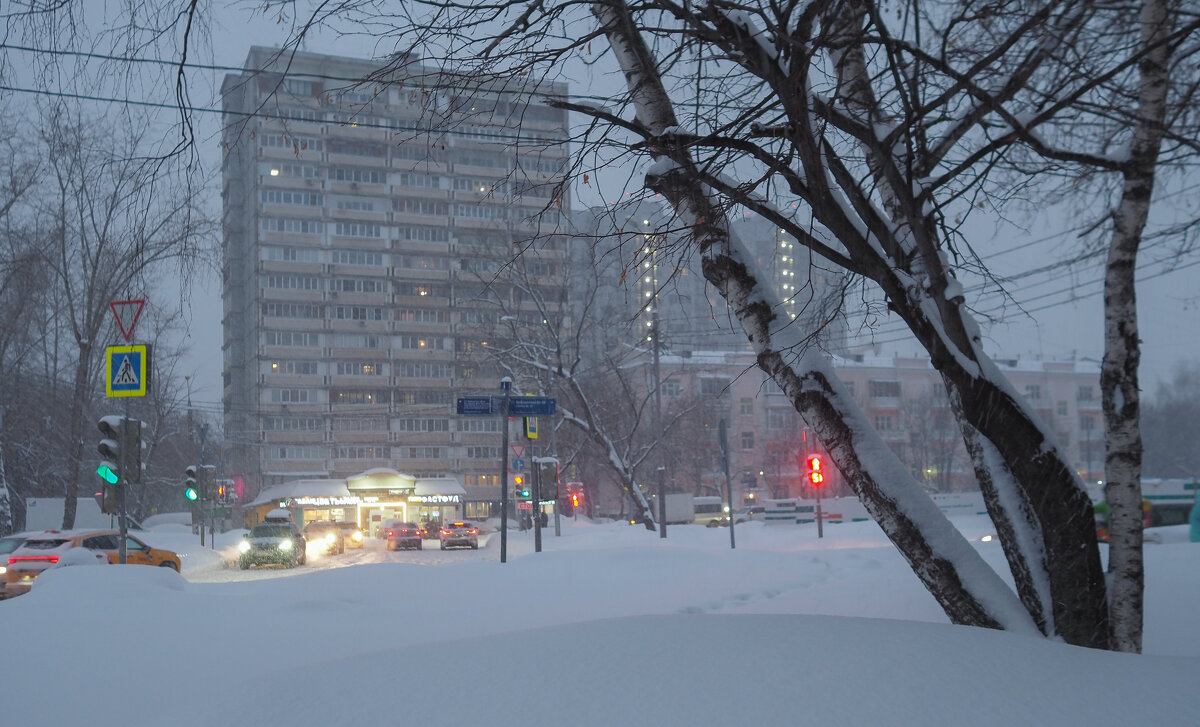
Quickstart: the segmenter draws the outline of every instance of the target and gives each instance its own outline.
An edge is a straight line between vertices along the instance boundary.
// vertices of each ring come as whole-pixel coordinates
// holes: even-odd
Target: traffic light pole
[[[127,539],[128,533],[127,510],[127,491],[130,481],[141,478],[134,478],[131,473],[130,460],[135,459],[140,469],[140,457],[130,458],[130,447],[140,447],[140,422],[138,428],[137,437],[131,436],[130,400],[126,397],[124,417],[122,422],[120,468],[118,495],[119,528],[120,538],[118,548],[118,564],[127,564]]]

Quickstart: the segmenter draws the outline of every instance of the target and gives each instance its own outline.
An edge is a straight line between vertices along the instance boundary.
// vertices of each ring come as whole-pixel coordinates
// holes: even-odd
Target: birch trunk
[[[1142,445],[1140,429],[1140,399],[1138,369],[1140,357],[1135,278],[1137,254],[1149,212],[1166,108],[1170,47],[1163,41],[1171,29],[1165,0],[1144,0],[1141,15],[1141,41],[1147,51],[1139,64],[1140,86],[1136,122],[1120,201],[1114,215],[1113,234],[1109,249],[1104,289],[1105,349],[1101,374],[1101,390],[1106,429],[1106,499],[1109,505],[1109,565],[1112,646],[1115,650],[1140,653],[1142,642],[1144,575],[1141,493]]]

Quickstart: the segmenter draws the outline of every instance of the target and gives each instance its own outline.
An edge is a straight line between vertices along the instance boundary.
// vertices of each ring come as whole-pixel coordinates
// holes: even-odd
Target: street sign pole
[[[504,392],[504,404],[502,413],[502,446],[501,451],[502,455],[501,472],[501,520],[500,531],[501,535],[500,562],[505,564],[507,551],[507,517],[508,495],[508,469],[507,462],[509,445],[508,418],[512,379],[505,377],[501,379],[501,386]]]

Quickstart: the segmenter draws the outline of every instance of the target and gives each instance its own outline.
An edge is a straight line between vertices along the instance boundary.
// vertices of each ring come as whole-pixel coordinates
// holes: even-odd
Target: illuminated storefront
[[[245,505],[245,526],[250,527],[261,521],[270,510],[278,508],[288,509],[299,527],[315,521],[353,521],[370,536],[378,537],[384,520],[391,518],[422,523],[462,519],[466,492],[456,477],[419,479],[390,469],[379,468],[345,479],[307,479],[291,481],[266,489],[256,500]]]

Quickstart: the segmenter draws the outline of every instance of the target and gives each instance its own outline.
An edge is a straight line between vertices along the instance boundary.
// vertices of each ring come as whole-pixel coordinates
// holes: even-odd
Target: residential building
[[[781,390],[756,367],[752,353],[694,351],[684,355],[664,355],[660,362],[664,411],[692,408],[681,429],[670,437],[667,473],[668,490],[706,495],[725,494],[726,478],[719,432],[724,421],[729,479],[739,506],[763,498],[814,497],[805,459],[813,454],[826,458],[822,496],[852,495],[813,433]],[[957,422],[949,407],[941,380],[926,358],[859,355],[833,358],[834,370],[882,439],[929,492],[964,492],[978,489]],[[1103,453],[1098,362],[1083,360],[1066,361],[999,358],[994,362],[1051,433],[1084,482],[1103,480]],[[646,385],[653,386],[652,366],[647,355],[643,363]]]
[[[499,390],[500,368],[486,354],[492,332],[501,316],[546,316],[528,304],[529,290],[511,284],[504,266],[517,248],[524,252],[519,266],[545,286],[562,285],[567,258],[566,211],[571,201],[559,183],[566,167],[567,114],[545,102],[568,94],[562,83],[530,88],[481,83],[467,89],[412,57],[398,59],[396,71],[379,75],[374,61],[254,47],[241,72],[227,75],[221,88],[225,116],[223,178],[224,404],[227,466],[246,483],[247,499],[272,486],[299,479],[348,478],[383,467],[417,479],[455,477],[466,487],[465,516],[483,516],[499,498],[500,420],[455,417],[457,396]]]

